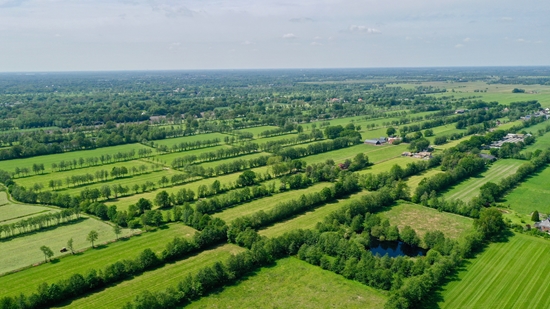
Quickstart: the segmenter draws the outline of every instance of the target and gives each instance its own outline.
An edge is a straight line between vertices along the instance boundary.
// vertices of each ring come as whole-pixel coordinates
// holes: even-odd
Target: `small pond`
[[[407,244],[400,241],[379,241],[375,239],[371,240],[370,249],[373,255],[379,254],[381,256],[388,254],[390,257],[407,256],[413,257],[418,256],[423,256],[426,254],[427,250],[417,247],[411,246]]]

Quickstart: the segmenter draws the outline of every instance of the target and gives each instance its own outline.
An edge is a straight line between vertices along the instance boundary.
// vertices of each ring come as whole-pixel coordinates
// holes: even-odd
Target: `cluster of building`
[[[427,159],[425,160],[432,158],[432,153],[427,151],[424,151],[420,152],[404,152],[403,151],[402,156],[407,157],[411,157],[421,159]]]
[[[531,136],[531,134],[520,134],[510,133],[501,139],[501,140],[493,142],[490,146],[490,148],[501,148],[504,143],[516,143],[523,142],[525,138]]]
[[[379,137],[381,138],[371,139],[367,139],[363,142],[366,144],[377,145],[381,145],[387,143],[392,144],[396,141],[400,141],[402,139],[398,137],[388,137],[390,138],[383,137]]]

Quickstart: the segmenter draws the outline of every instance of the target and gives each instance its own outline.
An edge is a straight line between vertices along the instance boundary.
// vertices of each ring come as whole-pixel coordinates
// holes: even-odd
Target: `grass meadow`
[[[18,272],[10,274],[4,276],[0,276],[0,286],[4,287],[0,292],[0,297],[5,296],[15,296],[21,293],[32,293],[40,283],[45,282],[52,283],[69,277],[75,273],[79,273],[83,275],[90,269],[102,269],[107,265],[123,259],[131,259],[137,257],[143,250],[148,248],[159,254],[164,249],[167,242],[176,236],[185,237],[190,237],[195,234],[195,230],[182,224],[168,224],[164,228],[149,232],[140,234],[101,246],[95,249],[89,249],[75,255],[68,255],[58,259],[53,263],[47,263]]]
[[[510,208],[522,214],[528,215],[529,214],[536,210],[545,214],[550,214],[550,204],[547,202],[550,201],[550,187],[548,184],[548,179],[550,179],[550,168],[546,168],[535,175],[530,177],[513,190],[503,199],[502,203],[510,206]]]
[[[469,218],[454,214],[439,211],[431,208],[416,204],[403,202],[395,205],[379,214],[389,220],[391,225],[397,225],[399,229],[403,229],[407,225],[411,226],[416,232],[422,238],[427,231],[440,230],[448,237],[458,239],[465,232],[472,228],[473,220]]]
[[[550,292],[550,287],[547,283],[548,273],[550,273],[550,265],[547,260],[550,255],[550,241],[521,234],[516,234],[504,242],[492,243],[476,258],[467,262],[463,270],[459,272],[457,278],[444,286],[440,292],[441,300],[437,305],[438,308],[548,308],[548,296]]]
[[[34,216],[57,211],[57,209],[43,206],[14,203],[8,200],[7,193],[0,191],[0,225],[11,223]]]
[[[220,143],[223,143],[225,137],[229,136],[229,135],[215,132],[217,133],[210,133],[194,135],[173,138],[161,140],[154,141],[155,145],[164,145],[170,147],[174,145],[177,145],[181,143],[188,143],[192,142],[209,140],[213,140],[217,138],[220,139]]]
[[[274,208],[279,203],[299,198],[301,195],[321,191],[322,189],[331,185],[330,183],[317,183],[306,189],[293,190],[267,197],[254,200],[250,202],[226,209],[219,213],[212,215],[221,219],[228,223],[237,218],[255,213],[261,210],[266,211],[266,212]]]
[[[270,130],[278,129],[280,127],[274,126],[257,126],[259,127],[254,127],[242,129],[240,129],[237,131],[244,132],[249,132],[253,134],[257,138],[260,133],[265,131]]]
[[[502,159],[495,162],[485,171],[476,177],[472,177],[451,188],[451,189],[442,195],[447,199],[452,200],[459,199],[467,202],[479,194],[479,188],[488,182],[492,182],[498,184],[501,179],[513,174],[514,174],[519,167],[527,161],[511,159]]]
[[[262,268],[253,275],[235,285],[230,286],[217,293],[201,299],[186,306],[184,308],[197,309],[203,309],[256,308],[261,309],[288,308],[304,309],[331,308],[367,308],[372,309],[383,308],[386,301],[384,293],[315,266],[309,264],[296,258],[291,257],[278,260],[274,266]]]
[[[100,291],[75,300],[61,306],[65,308],[77,308],[81,309],[90,308],[122,308],[128,301],[133,301],[136,296],[145,290],[154,291],[160,291],[176,285],[185,278],[188,274],[194,274],[202,268],[213,265],[216,261],[224,261],[231,255],[246,250],[233,244],[226,244],[213,249],[203,251],[186,259],[178,261],[174,263],[167,264],[162,267],[149,271],[135,277],[131,280],[124,281],[106,288]]]
[[[231,147],[227,145],[219,145],[217,146],[209,147],[207,148],[195,149],[182,152],[175,152],[157,155],[153,157],[153,159],[164,164],[170,167],[174,159],[183,157],[191,155],[196,155],[197,157],[201,154],[207,152],[215,152],[221,149],[226,149]],[[218,162],[217,160],[213,162]]]
[[[112,155],[121,152],[128,152],[133,149],[136,150],[136,157],[138,149],[151,149],[151,148],[138,143],[131,144],[107,147],[85,150],[46,155],[28,158],[8,160],[6,161],[0,161],[0,169],[13,173],[16,167],[22,168],[27,167],[32,171],[32,165],[36,163],[40,163],[44,164],[45,170],[44,172],[52,172],[51,163],[58,163],[63,160],[66,161],[82,158],[99,157],[108,154]]]
[[[50,247],[54,253],[53,259],[63,255],[59,251],[62,247],[66,247],[67,241],[71,238],[73,238],[75,250],[81,250],[92,246],[86,239],[89,232],[92,230],[98,231],[99,237],[95,244],[98,245],[116,239],[116,236],[111,225],[95,219],[83,216],[83,219],[79,222],[60,226],[50,229],[44,230],[5,240],[0,240],[0,246],[3,252],[10,253],[0,256],[0,274],[11,271],[37,263],[44,262],[44,256],[39,248],[43,245]],[[131,231],[123,228],[120,237],[130,235]]]
[[[322,222],[326,216],[342,207],[344,203],[348,203],[352,200],[357,200],[366,195],[369,194],[369,191],[363,191],[350,195],[348,198],[339,200],[335,202],[329,203],[283,222],[279,222],[271,226],[259,231],[259,235],[270,237],[277,237],[289,231],[300,229],[313,229],[318,222]]]
[[[443,172],[439,169],[430,169],[418,175],[412,176],[407,179],[407,184],[410,190],[411,194],[413,194],[421,181],[425,178],[428,178]]]

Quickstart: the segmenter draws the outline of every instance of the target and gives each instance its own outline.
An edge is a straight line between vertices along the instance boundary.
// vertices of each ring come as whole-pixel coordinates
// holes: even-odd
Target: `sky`
[[[0,0],[0,72],[147,70],[298,68],[436,67],[457,66],[519,66],[550,65],[550,1],[540,0],[319,0],[234,0],[230,1],[196,0]]]

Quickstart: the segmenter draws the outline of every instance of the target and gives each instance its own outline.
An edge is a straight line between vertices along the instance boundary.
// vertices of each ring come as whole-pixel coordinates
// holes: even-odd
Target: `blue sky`
[[[92,0],[0,0],[0,71],[154,70],[260,68],[400,67],[550,65],[550,2],[539,0],[510,1],[432,0],[343,0],[300,1],[246,0],[222,1],[201,0],[183,1],[161,0]]]

